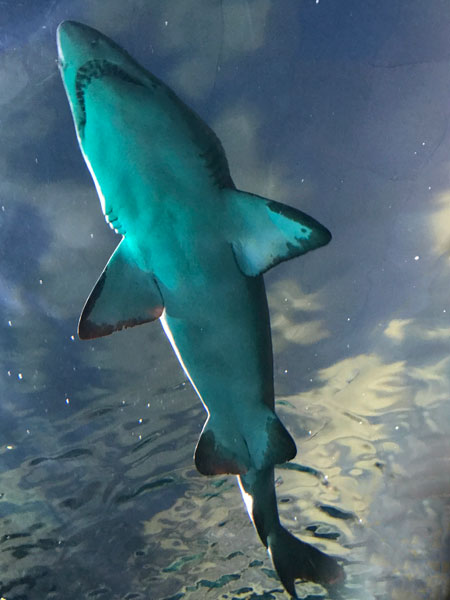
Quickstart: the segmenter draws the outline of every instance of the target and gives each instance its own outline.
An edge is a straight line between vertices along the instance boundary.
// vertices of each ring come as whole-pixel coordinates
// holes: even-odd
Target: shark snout
[[[99,44],[100,38],[103,37],[99,32],[83,24],[73,21],[64,21],[57,27],[57,35],[58,55],[60,63],[63,68],[70,66],[77,68],[91,57],[94,53]]]
[[[77,92],[76,85],[77,75],[81,75],[85,80],[90,79],[93,73],[96,77],[103,74],[114,75],[124,80],[142,85],[143,69],[114,42],[95,29],[79,22],[67,20],[61,23],[57,29],[57,40],[59,65],[67,91],[70,97],[76,96]]]

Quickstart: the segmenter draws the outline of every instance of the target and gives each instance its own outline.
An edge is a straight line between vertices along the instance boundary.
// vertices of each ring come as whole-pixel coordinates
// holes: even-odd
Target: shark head
[[[152,108],[155,92],[163,83],[143,68],[124,50],[113,41],[98,31],[86,25],[73,21],[63,21],[57,30],[58,59],[59,67],[71,110],[79,145],[96,186],[104,214],[110,223],[114,218],[116,231],[123,233],[117,220],[117,211],[124,213],[124,207],[120,201],[120,190],[127,187],[129,195],[133,196],[133,185],[138,185],[138,178],[127,175],[130,163],[137,168],[139,162],[147,160],[144,141],[152,137],[148,132],[159,121]],[[104,198],[115,198],[116,215],[110,214],[112,209]],[[116,178],[111,178],[111,172],[116,172]],[[140,194],[135,190],[134,197]]]
[[[149,211],[148,197],[169,198],[176,182],[182,180],[185,188],[197,196],[202,185],[210,185],[211,179],[220,187],[233,186],[224,152],[218,139],[205,123],[177,97],[175,93],[154,75],[139,65],[126,51],[100,32],[86,25],[73,21],[64,21],[58,26],[57,37],[59,67],[71,110],[80,149],[93,178],[106,219],[118,233],[131,235],[138,228],[143,231],[143,218],[147,226],[157,217]]]
[[[98,83],[101,82],[101,88],[111,98],[133,94],[132,87],[138,86],[152,89],[155,85],[157,80],[152,78],[130,55],[109,38],[89,26],[73,21],[64,21],[59,26],[57,32],[58,56],[59,67],[71,108],[80,145],[82,145],[87,121],[87,108],[88,96],[91,100],[91,111],[95,113],[95,98],[101,101]]]

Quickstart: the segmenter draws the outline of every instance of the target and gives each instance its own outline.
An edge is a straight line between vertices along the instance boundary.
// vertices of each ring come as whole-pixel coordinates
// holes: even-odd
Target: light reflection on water
[[[302,461],[328,474],[329,488],[322,489],[318,499],[314,498],[310,506],[320,503],[322,494],[333,490],[327,502],[356,514],[347,531],[339,527],[344,536],[344,544],[353,549],[344,553],[350,563],[359,558],[366,579],[365,590],[374,597],[399,598],[445,598],[448,578],[448,521],[450,492],[448,481],[450,463],[448,438],[442,430],[449,417],[448,399],[437,401],[438,391],[447,389],[447,371],[438,377],[442,364],[426,369],[411,369],[403,362],[386,363],[375,354],[352,357],[317,373],[322,386],[296,398],[289,398],[290,419],[299,419],[303,423],[310,421],[310,439],[300,442]],[[355,552],[354,545],[362,542],[364,551]],[[306,520],[313,520],[313,514],[305,508]],[[303,498],[305,491],[298,489],[298,495]]]
[[[150,387],[144,380],[121,392],[99,391],[78,409],[76,396],[68,410],[49,422],[30,411],[24,417],[31,434],[2,452],[1,461],[11,465],[2,474],[2,562],[9,567],[1,589],[5,598],[59,597],[63,580],[66,598],[82,594],[144,598],[150,588],[155,598],[197,598],[209,590],[218,597],[247,598],[252,593],[270,593],[265,597],[282,598],[283,594],[269,562],[248,521],[234,478],[203,478],[194,471],[191,456],[205,414],[179,372],[164,378],[174,383],[165,388]],[[444,598],[447,580],[449,443],[439,424],[449,416],[445,401],[435,401],[442,382],[437,375],[441,368],[410,370],[401,361],[386,363],[374,354],[349,358],[316,373],[316,386],[305,393],[278,397],[278,410],[297,440],[299,455],[290,467],[277,469],[280,513],[288,528],[344,560],[348,579],[342,598]],[[300,597],[327,597],[318,585],[298,585]],[[28,455],[22,449],[31,440]],[[21,454],[16,464],[13,458],[16,452]]]

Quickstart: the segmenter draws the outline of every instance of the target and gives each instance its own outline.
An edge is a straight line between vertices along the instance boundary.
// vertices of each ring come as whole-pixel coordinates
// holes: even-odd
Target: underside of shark
[[[273,362],[270,325],[263,273],[276,264],[327,244],[332,237],[326,228],[299,210],[235,189],[221,143],[211,129],[162,82],[138,64],[112,40],[88,26],[68,20],[58,27],[59,66],[70,106],[81,151],[95,183],[106,220],[122,237],[87,301],[79,321],[79,338],[88,339],[104,336],[124,328],[160,319],[179,361],[209,414],[195,451],[195,463],[200,474],[237,474],[248,512],[286,590],[296,598],[295,579],[311,580],[329,586],[341,581],[344,573],[336,560],[291,535],[279,522],[274,483],[274,465],[293,459],[296,453],[295,443],[274,412]]]

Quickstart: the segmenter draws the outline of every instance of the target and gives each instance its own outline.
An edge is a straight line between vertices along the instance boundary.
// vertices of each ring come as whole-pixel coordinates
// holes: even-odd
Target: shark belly
[[[226,413],[234,411],[242,416],[242,412],[255,410],[262,404],[272,409],[274,403],[270,321],[263,276],[249,277],[243,274],[237,263],[232,244],[226,239],[227,215],[223,208],[223,200],[214,186],[204,186],[192,200],[189,190],[183,189],[180,194],[182,201],[167,202],[160,209],[158,231],[135,241],[141,253],[151,257],[151,269],[164,300],[164,319],[185,369],[210,413]],[[202,233],[193,236],[193,231]]]
[[[217,185],[213,185],[222,167],[219,161],[210,158],[208,153],[176,110],[170,111],[164,104],[165,96],[162,90],[151,91],[137,88],[130,100],[124,89],[120,94],[123,82],[114,81],[101,85],[102,81],[98,80],[91,83],[85,94],[85,106],[89,116],[83,130],[84,135],[83,154],[95,183],[101,202],[103,212],[115,230],[123,235],[135,233],[137,220],[141,231],[152,231],[153,235],[164,235],[164,227],[177,227],[177,223],[182,223],[185,229],[191,218],[192,210],[198,206],[199,198],[204,199],[207,205],[217,197]],[[108,98],[109,118],[106,125],[99,128],[98,107],[106,103]],[[143,120],[140,115],[148,113],[149,105],[151,116]],[[126,98],[128,102],[126,111],[120,107]]]
[[[183,358],[183,363],[199,394],[211,413],[227,413],[231,410],[241,415],[256,410],[261,404],[273,408],[272,352],[268,309],[262,277],[249,278],[239,273],[236,265],[230,265],[236,271],[233,280],[221,281],[213,293],[204,294],[206,290],[191,288],[186,292],[181,306],[168,290],[162,289],[165,302],[165,318],[179,353]],[[234,260],[230,249],[230,263]]]
[[[197,264],[191,277],[185,272],[174,289],[165,286],[156,274],[165,306],[162,324],[180,362],[207,410],[208,418],[198,444],[195,457],[197,467],[202,473],[215,474],[224,472],[245,473],[251,468],[260,468],[282,462],[295,454],[295,444],[274,413],[273,365],[269,315],[263,277],[247,277],[239,270],[230,244],[223,243],[210,252],[206,264]],[[210,283],[207,294],[199,271]]]

